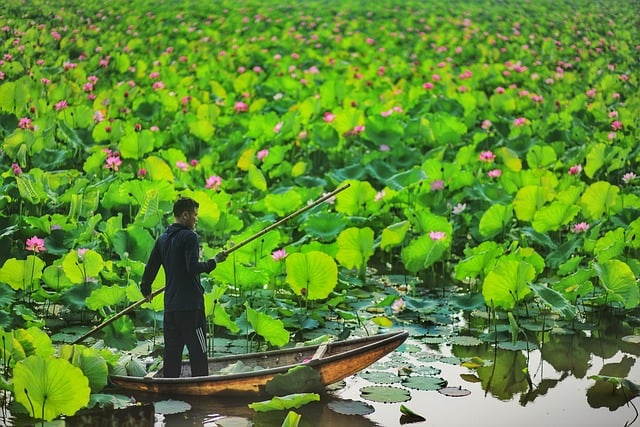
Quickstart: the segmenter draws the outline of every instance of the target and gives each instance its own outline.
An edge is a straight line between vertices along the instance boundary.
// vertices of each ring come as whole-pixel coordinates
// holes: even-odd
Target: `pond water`
[[[532,344],[529,350],[521,348],[522,342],[497,346],[463,334],[470,332],[463,323],[433,326],[422,328],[406,325],[412,335],[400,348],[321,397],[321,402],[307,405],[296,410],[302,417],[300,426],[448,426],[561,426],[606,427],[640,425],[637,412],[638,398],[628,401],[619,390],[615,392],[612,384],[596,381],[588,377],[595,375],[618,377],[640,383],[640,345],[637,341],[638,329],[616,318],[601,318],[598,325],[585,324],[570,331],[559,328],[543,338],[541,349]],[[156,414],[155,427],[191,425],[235,427],[240,426],[280,426],[286,413],[256,413],[247,406],[253,400],[201,398],[189,398],[190,410],[184,413],[169,415]],[[377,386],[385,394],[382,387],[409,390],[411,398],[405,402],[386,403],[368,400],[361,393],[361,387]],[[429,388],[427,379],[443,379],[448,386],[470,392],[465,396],[451,397]],[[333,410],[353,401],[358,409],[370,408],[371,414],[347,415]],[[409,423],[400,410],[401,404],[426,419]],[[407,374],[406,369],[412,369],[410,376],[424,380],[408,386],[397,373]],[[149,402],[158,398],[137,396],[140,401]],[[483,366],[471,364],[483,359]]]

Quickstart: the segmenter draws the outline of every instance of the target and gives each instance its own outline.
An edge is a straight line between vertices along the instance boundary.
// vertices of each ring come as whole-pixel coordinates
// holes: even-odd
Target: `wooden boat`
[[[285,374],[292,368],[303,365],[313,368],[319,375],[322,385],[326,386],[335,383],[360,371],[393,351],[407,339],[408,335],[407,331],[400,331],[341,341],[336,341],[314,346],[308,346],[255,353],[209,358],[209,376],[191,377],[189,363],[183,363],[181,377],[177,378],[164,378],[161,370],[150,373],[143,377],[115,375],[109,376],[113,385],[127,390],[160,394],[183,395],[227,395],[266,394],[265,389],[266,384],[279,374]],[[239,362],[253,370],[249,372],[233,373],[221,373],[231,365]]]

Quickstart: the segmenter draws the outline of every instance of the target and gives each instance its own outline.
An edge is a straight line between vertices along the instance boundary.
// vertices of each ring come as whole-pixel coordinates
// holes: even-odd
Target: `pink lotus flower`
[[[382,191],[377,192],[374,198],[375,203],[376,202],[380,202],[379,201],[383,200],[386,195],[386,194],[385,190],[380,190]]]
[[[623,126],[622,122],[618,120],[612,122],[611,126],[612,130],[616,131],[621,130],[622,130]]]
[[[425,82],[422,87],[426,90],[429,90],[434,88],[434,84],[430,82]]]
[[[288,255],[285,249],[284,248],[282,249],[277,250],[273,252],[272,252],[271,256],[274,261],[279,261],[284,260],[287,256]]]
[[[390,151],[390,147],[386,144],[382,144],[379,146],[379,150],[382,152],[388,152]]]
[[[406,304],[404,300],[401,298],[397,298],[391,305],[391,309],[394,314],[396,314],[402,311],[406,308]]]
[[[68,107],[67,101],[65,100],[61,100],[54,105],[54,107],[56,111],[60,111]]]
[[[429,233],[429,237],[430,237],[432,241],[438,241],[446,238],[446,233],[445,233],[441,231],[430,231]]]
[[[119,168],[122,163],[122,161],[119,156],[119,152],[115,152],[108,154],[106,161],[105,168],[107,169],[111,169],[114,171],[118,171]]]
[[[235,103],[234,108],[235,112],[238,113],[245,112],[248,110],[248,106],[245,102],[239,101]]]
[[[33,253],[38,253],[46,250],[44,243],[44,239],[38,238],[37,236],[33,236],[33,237],[26,240],[26,249],[35,252]]]
[[[259,150],[256,156],[259,161],[264,161],[264,159],[268,156],[269,152],[269,150],[268,149]]]
[[[274,133],[279,133],[281,130],[283,126],[283,122],[278,122],[274,127]]]
[[[583,233],[589,230],[590,227],[588,223],[584,222],[574,224],[571,228],[571,232],[578,234],[579,233]]]
[[[492,169],[494,170],[490,170],[487,174],[490,178],[499,178],[502,174],[502,173],[501,169]]]
[[[365,126],[363,125],[358,125],[354,127],[353,132],[355,134],[359,134],[365,131]]]
[[[138,170],[137,175],[138,177],[142,179],[146,177],[148,172],[147,171],[146,169],[142,168]]]
[[[32,124],[31,126],[32,121],[31,119],[26,117],[21,117],[23,118],[20,118],[18,125],[21,129],[33,129]]]
[[[527,123],[527,119],[523,117],[521,117],[514,119],[514,123],[513,121],[514,126],[519,127],[525,126]]]
[[[479,156],[479,160],[484,162],[491,163],[495,160],[496,156],[495,154],[490,151],[482,151]]]
[[[176,163],[176,167],[180,169],[185,172],[188,171],[189,166],[188,163],[181,161],[177,161]]]
[[[160,81],[153,83],[153,89],[156,90],[164,89],[165,87],[164,83]]]
[[[12,163],[11,167],[14,175],[17,176],[21,175],[23,172],[21,168],[18,163]]]
[[[433,191],[438,191],[444,189],[444,181],[440,180],[434,180],[431,184],[430,188],[432,192]]]
[[[569,174],[574,176],[580,174],[582,170],[582,166],[579,164],[577,164],[569,168],[568,173]]]
[[[335,116],[333,113],[329,112],[325,112],[324,117],[323,115],[323,120],[328,123],[332,122],[335,118]]]
[[[216,191],[221,187],[222,183],[222,178],[219,176],[215,176],[215,175],[208,178],[207,177],[205,188],[210,189]]]
[[[78,248],[77,251],[78,258],[82,260],[84,256],[89,249],[87,248]]]
[[[590,98],[594,98],[596,95],[596,90],[597,89],[593,88],[588,90],[587,89],[586,96]]]
[[[485,130],[487,130],[492,127],[492,122],[489,120],[484,120],[481,125],[481,128]]]
[[[627,172],[629,173],[625,173],[622,178],[622,181],[626,184],[632,181],[637,177],[635,173],[633,172]]]

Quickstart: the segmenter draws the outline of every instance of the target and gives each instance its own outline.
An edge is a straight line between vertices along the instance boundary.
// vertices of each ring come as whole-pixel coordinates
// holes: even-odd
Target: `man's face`
[[[194,211],[188,211],[183,214],[184,216],[184,225],[193,230],[195,230],[198,219],[199,208],[195,208]]]

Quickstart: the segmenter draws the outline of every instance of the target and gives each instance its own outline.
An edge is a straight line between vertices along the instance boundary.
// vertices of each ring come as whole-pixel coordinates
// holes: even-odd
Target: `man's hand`
[[[222,251],[220,252],[214,256],[214,261],[215,259],[216,263],[220,263],[224,261],[225,261],[228,256],[228,253],[224,251]]]

